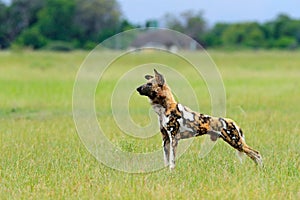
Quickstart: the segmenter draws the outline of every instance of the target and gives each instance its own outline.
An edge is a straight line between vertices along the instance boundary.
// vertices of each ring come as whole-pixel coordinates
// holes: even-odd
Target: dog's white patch
[[[179,132],[185,132],[186,131],[193,132],[193,130],[185,125],[183,122],[183,119],[181,118],[176,121],[178,121],[180,125],[179,130]]]
[[[169,121],[169,117],[167,117],[164,115],[161,116],[162,120],[162,125],[163,127],[167,127],[167,125]]]
[[[186,110],[186,109],[183,105],[179,104],[178,103],[178,108],[180,112],[182,112],[184,118],[190,121],[194,121],[194,118],[192,113]]]
[[[158,104],[153,104],[155,105],[152,105],[153,110],[158,114],[160,123],[162,126],[166,126],[169,120],[169,118],[165,116],[165,108],[162,106]]]
[[[165,108],[162,106],[158,104],[156,104],[152,106],[154,111],[159,115],[159,116],[164,115],[165,112]]]
[[[227,126],[225,120],[222,118],[220,118],[221,124],[222,122],[222,127],[225,129],[227,129]]]
[[[234,121],[233,124],[238,132],[240,137],[244,140],[243,136],[240,131],[240,128]]]
[[[242,137],[241,135],[241,139],[245,142],[245,135],[243,135]]]

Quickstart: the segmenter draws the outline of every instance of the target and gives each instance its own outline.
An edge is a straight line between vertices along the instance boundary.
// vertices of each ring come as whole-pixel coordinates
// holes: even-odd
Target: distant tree
[[[203,40],[206,29],[206,22],[203,16],[203,12],[201,11],[195,12],[190,10],[182,13],[178,16],[177,16],[170,14],[166,14],[164,18],[167,27],[173,30],[174,30],[185,33],[194,39],[200,42]]]
[[[290,17],[284,14],[280,14],[274,22],[273,21],[274,26],[273,35],[275,39],[278,39],[284,35],[286,34],[284,33],[286,28],[285,26],[291,21]]]
[[[164,16],[164,20],[167,28],[181,32],[184,32],[185,30],[185,28],[182,21],[179,17],[169,13],[168,13]]]
[[[274,39],[274,35],[273,30],[274,30],[274,26],[273,22],[268,22],[261,25],[263,26],[261,26],[265,39],[265,43],[264,47],[267,48],[272,48]]]
[[[287,38],[294,38],[296,43],[300,43],[300,20],[297,20],[291,19],[289,16],[282,14],[277,17],[277,18],[274,22],[274,38],[280,40],[278,39],[286,38],[284,39],[285,41],[289,40]]]
[[[85,41],[90,40],[94,42],[99,42],[116,33],[121,25],[120,22],[121,11],[120,10],[119,5],[116,0],[88,0],[90,1],[82,0],[76,0],[76,5],[74,19],[73,18],[74,25],[77,31],[77,35],[81,41]]]
[[[274,41],[272,47],[274,48],[278,48],[293,49],[297,47],[298,46],[296,38],[293,37],[283,36],[278,39]]]
[[[12,0],[10,5],[8,9],[7,23],[7,27],[10,41],[13,41],[21,32],[37,22],[38,18],[37,14],[38,14],[39,10],[44,6],[45,0]]]
[[[204,46],[213,47],[219,47],[223,45],[222,36],[225,31],[230,25],[231,24],[223,23],[217,23],[213,26],[214,27],[205,33],[203,41],[204,42]]]
[[[203,16],[203,12],[201,11],[195,12],[191,11],[187,11],[181,14],[184,20],[185,33],[196,40],[201,41],[206,30],[206,22]]]
[[[24,30],[17,39],[16,38],[15,44],[19,46],[25,46],[30,47],[34,49],[38,49],[45,46],[47,43],[47,39],[40,33],[38,28],[35,26]]]
[[[243,37],[244,37],[243,31],[241,27],[241,24],[233,24],[235,25],[231,25],[223,32],[222,37],[222,43],[226,45],[237,45],[241,44],[244,39]]]
[[[152,27],[158,27],[158,21],[156,20],[147,20],[145,24],[146,29],[147,28]]]
[[[282,31],[283,31],[283,35],[286,36],[293,37],[298,41],[296,42],[300,43],[300,20],[290,20],[292,21],[288,22]]]
[[[72,23],[75,11],[75,1],[73,0],[46,0],[45,6],[43,8],[39,13],[38,16],[37,28],[38,27],[41,34],[47,38],[51,40],[71,41],[73,37],[73,23]]]
[[[239,46],[254,47],[254,48],[262,46],[262,44],[264,41],[264,33],[258,23],[236,23],[238,24],[233,24],[231,25],[223,32],[222,37],[222,43],[229,46]]]
[[[275,20],[265,23],[262,26],[267,42],[267,43],[266,47],[271,48],[275,47],[278,48],[296,48],[300,43],[300,20],[291,19],[288,15],[283,14],[279,14]]]
[[[120,31],[125,31],[135,28],[136,28],[138,27],[134,25],[127,20],[125,19],[123,19],[120,24]]]
[[[7,20],[8,16],[7,7],[5,4],[0,1],[0,49],[2,49],[8,47],[10,42],[8,37],[7,24]]]
[[[264,34],[264,33],[261,27],[258,23],[254,22],[252,23],[246,23],[244,24],[245,28],[245,38],[244,45],[250,47],[256,48],[258,47],[262,47],[264,44],[265,39]]]

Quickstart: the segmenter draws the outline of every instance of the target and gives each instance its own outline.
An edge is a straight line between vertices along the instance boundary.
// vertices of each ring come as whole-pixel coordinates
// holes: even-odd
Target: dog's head
[[[137,89],[140,95],[147,96],[152,102],[153,103],[160,104],[162,105],[166,103],[166,100],[171,99],[173,100],[173,97],[171,92],[165,81],[164,77],[154,69],[154,76],[150,75],[146,75],[145,78],[147,81],[146,83],[139,87]]]
[[[155,76],[150,75],[146,75],[145,78],[147,81],[146,83],[141,86],[137,88],[137,90],[141,96],[142,95],[149,97],[151,99],[153,99],[158,96],[158,93],[161,93],[161,89],[162,91],[164,84],[165,86],[165,80],[163,76],[154,69]]]

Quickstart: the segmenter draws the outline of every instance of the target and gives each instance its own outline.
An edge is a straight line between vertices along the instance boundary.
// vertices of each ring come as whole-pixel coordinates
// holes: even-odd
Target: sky
[[[253,21],[264,22],[272,20],[279,14],[282,13],[288,14],[290,17],[300,19],[300,0],[117,0],[120,4],[123,13],[130,22],[137,24],[144,24],[147,19],[154,19],[161,20],[166,13],[173,13],[178,14],[188,10],[192,10],[196,11],[201,10],[204,12],[204,17],[209,24],[212,25],[217,22],[234,22]]]

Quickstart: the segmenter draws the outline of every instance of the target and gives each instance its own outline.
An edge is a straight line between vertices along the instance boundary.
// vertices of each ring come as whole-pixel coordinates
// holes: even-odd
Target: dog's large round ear
[[[162,74],[158,73],[156,69],[154,69],[155,77],[157,82],[159,86],[163,86],[165,84],[165,80],[163,76],[164,75],[160,75]]]
[[[149,79],[155,78],[151,75],[145,75],[145,79],[147,80],[151,80]]]

